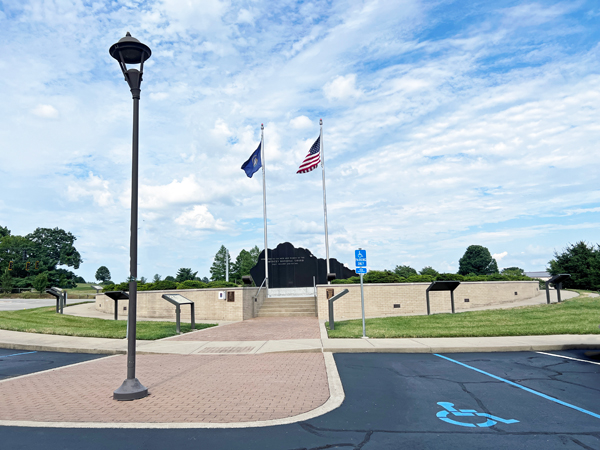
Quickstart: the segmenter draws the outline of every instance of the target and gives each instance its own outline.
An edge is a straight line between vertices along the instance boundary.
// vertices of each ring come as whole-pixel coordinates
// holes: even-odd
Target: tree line
[[[206,277],[200,277],[190,268],[180,268],[174,276],[167,276],[163,279],[160,274],[155,274],[151,282],[142,276],[138,281],[138,290],[147,290],[186,289],[212,287],[220,287],[237,286],[242,284],[242,277],[250,274],[250,270],[257,264],[261,249],[255,246],[249,250],[242,249],[234,261],[231,261],[229,251],[223,244],[215,255],[210,270],[210,280]],[[128,282],[116,284],[111,281],[111,275],[109,269],[105,266],[101,266],[95,273],[96,279],[105,285],[104,291],[128,289]],[[227,275],[227,263],[229,259],[229,281],[226,281]]]
[[[65,288],[76,287],[77,282],[86,282],[70,270],[57,266],[65,266],[78,269],[83,260],[74,245],[76,238],[73,234],[59,228],[38,228],[25,236],[12,235],[10,230],[6,227],[0,226],[0,289],[4,292],[11,292],[13,288],[34,288],[42,293],[50,285]]]

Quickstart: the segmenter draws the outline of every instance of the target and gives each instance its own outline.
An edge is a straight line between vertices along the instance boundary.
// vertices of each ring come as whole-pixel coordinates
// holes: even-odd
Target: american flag
[[[309,153],[307,155],[304,160],[301,164],[297,173],[307,173],[317,168],[320,162],[320,135],[310,149]]]

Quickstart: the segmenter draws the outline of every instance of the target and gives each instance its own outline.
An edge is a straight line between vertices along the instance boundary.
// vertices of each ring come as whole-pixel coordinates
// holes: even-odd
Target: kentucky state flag
[[[246,175],[250,178],[252,177],[254,173],[258,171],[262,167],[261,154],[261,144],[259,144],[258,148],[254,151],[250,157],[240,168],[245,171]]]

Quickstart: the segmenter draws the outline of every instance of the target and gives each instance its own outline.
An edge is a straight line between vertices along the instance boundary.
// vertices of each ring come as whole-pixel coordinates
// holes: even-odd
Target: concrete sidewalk
[[[376,352],[385,353],[404,353],[475,352],[538,351],[580,349],[600,349],[600,334],[588,335],[554,335],[487,337],[373,339],[327,339],[324,323],[319,323],[322,337],[318,339],[255,339],[249,335],[246,340],[220,340],[202,339],[202,330],[184,335],[197,334],[197,340],[177,340],[179,336],[153,341],[137,341],[137,354],[172,354],[176,355],[227,354],[303,353],[323,352],[344,353]],[[48,335],[0,330],[0,347],[18,350],[105,354],[125,354],[127,349],[127,341],[123,339],[111,339]]]

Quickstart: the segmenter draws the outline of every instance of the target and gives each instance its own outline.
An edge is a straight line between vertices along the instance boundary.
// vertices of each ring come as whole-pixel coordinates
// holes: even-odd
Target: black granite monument
[[[295,248],[291,243],[287,242],[278,245],[275,249],[268,249],[268,259],[269,281],[270,288],[305,287],[313,287],[313,276],[318,284],[327,284],[327,267],[326,260],[316,258],[309,250],[302,248]],[[343,279],[355,276],[355,272],[351,270],[334,258],[330,258],[330,273],[335,273],[337,279]],[[259,256],[257,265],[252,268],[250,273],[257,287],[264,281],[265,275],[264,249]]]

